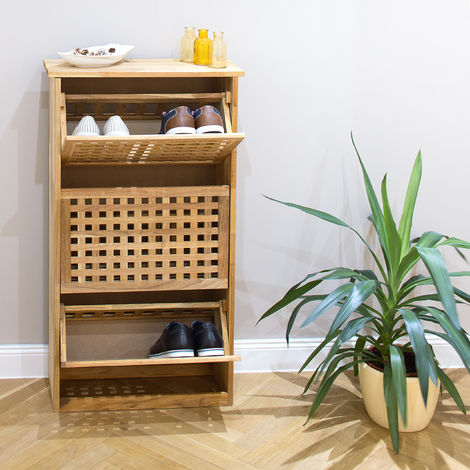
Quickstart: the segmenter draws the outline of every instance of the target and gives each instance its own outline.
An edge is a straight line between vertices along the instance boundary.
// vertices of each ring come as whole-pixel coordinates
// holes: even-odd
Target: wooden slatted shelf
[[[85,379],[77,380],[64,380],[61,384],[61,410],[66,411],[103,410],[115,410],[186,407],[201,406],[220,406],[225,404],[228,398],[228,393],[220,388],[211,376],[167,377],[152,378],[143,376],[138,378],[125,378],[89,380]],[[67,373],[78,369],[67,369]]]
[[[225,133],[223,134],[180,135],[133,135],[125,137],[113,136],[65,136],[62,148],[62,164],[67,165],[114,165],[159,164],[217,164],[223,162],[245,137],[243,133]]]

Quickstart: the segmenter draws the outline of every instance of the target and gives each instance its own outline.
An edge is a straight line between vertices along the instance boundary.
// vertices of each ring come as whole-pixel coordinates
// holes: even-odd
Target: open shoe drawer
[[[60,411],[105,410],[130,410],[158,408],[213,406],[223,406],[231,402],[227,373],[240,358],[232,354],[225,313],[222,302],[98,305],[61,305],[60,322]],[[169,321],[176,320],[189,324],[196,319],[212,321],[220,331],[224,340],[225,355],[209,357],[147,359],[148,351]]]
[[[61,368],[67,369],[75,368],[143,366],[186,364],[226,363],[240,360],[239,356],[231,355],[226,315],[221,302],[199,302],[193,303],[130,304],[110,305],[89,305],[61,306],[60,331],[60,350]],[[195,319],[214,322],[224,341],[224,356],[175,358],[148,358],[147,354],[167,323],[174,320],[189,325]]]
[[[243,133],[233,133],[229,108],[231,97],[230,92],[218,93],[143,94],[61,94],[61,124],[62,146],[61,158],[64,165],[88,165],[92,164],[107,165],[152,164],[214,164],[223,162],[245,137]],[[179,135],[159,135],[161,116],[162,112],[183,104],[189,105],[194,109],[205,104],[212,104],[218,108],[224,121],[225,134]],[[120,116],[128,125],[131,135],[123,137],[93,136],[76,136],[70,135],[77,120],[86,115],[92,115],[98,123],[116,114]]]

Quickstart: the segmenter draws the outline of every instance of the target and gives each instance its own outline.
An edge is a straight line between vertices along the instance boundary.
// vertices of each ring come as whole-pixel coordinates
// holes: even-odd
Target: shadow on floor
[[[328,452],[332,467],[336,470],[342,469],[361,468],[361,463],[376,452],[388,452],[390,458],[397,467],[404,470],[426,470],[430,469],[451,470],[455,468],[446,460],[446,456],[450,456],[466,468],[470,461],[470,432],[461,425],[468,427],[469,420],[450,399],[450,394],[444,391],[431,423],[425,430],[415,433],[400,433],[400,454],[394,454],[388,429],[382,428],[369,418],[362,403],[358,379],[350,372],[343,374],[343,379],[338,385],[334,385],[315,414],[302,433],[311,433],[313,443],[282,463],[286,465],[302,461],[313,455]],[[308,377],[291,374],[276,374],[281,378],[304,387],[307,382]],[[296,399],[303,401],[307,399],[309,405],[304,408],[307,416],[314,393],[309,393],[305,396],[300,396]],[[294,405],[293,414],[298,415],[298,407]],[[284,397],[291,400],[295,397]]]
[[[42,439],[65,439],[99,437],[124,437],[144,435],[167,435],[212,433],[226,431],[223,415],[219,408],[196,408],[194,409],[140,410],[121,411],[77,412],[58,413],[58,417],[50,426],[46,425],[40,428],[40,434],[43,433]]]
[[[302,461],[320,461],[335,470],[358,468],[399,468],[403,470],[454,470],[458,464],[467,469],[470,461],[470,429],[468,418],[461,413],[445,391],[430,425],[420,433],[400,433],[400,454],[395,455],[392,450],[389,432],[370,420],[364,408],[356,379],[350,374],[344,374],[331,389],[324,401],[310,421],[304,425],[315,392],[310,391],[304,396],[300,395],[308,380],[308,376],[291,373],[278,373],[258,384],[245,395],[238,393],[235,407],[211,408],[185,408],[175,409],[52,413],[48,384],[43,380],[36,380],[12,391],[0,400],[1,418],[0,427],[37,426],[37,440],[183,435],[196,437],[215,433],[240,438],[240,434],[266,431],[266,439],[259,442],[271,442],[269,463],[273,469],[301,465]],[[245,416],[259,431],[235,423],[244,423]],[[270,437],[272,418],[281,425],[274,426]],[[278,434],[285,428],[285,434]]]
[[[102,437],[127,437],[145,435],[160,435],[197,434],[227,432],[222,411],[219,407],[166,409],[81,412],[53,412],[51,402],[49,385],[47,379],[34,379],[21,384],[0,398],[0,430],[4,427],[27,426],[37,426],[37,439],[68,439]]]

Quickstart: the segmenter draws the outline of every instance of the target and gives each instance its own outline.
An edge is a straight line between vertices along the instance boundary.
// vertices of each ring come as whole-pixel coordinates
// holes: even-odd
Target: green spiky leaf
[[[405,363],[403,353],[401,349],[391,345],[390,348],[390,360],[394,387],[404,427],[407,427],[407,396],[406,373]]]
[[[460,410],[466,415],[466,409],[462,399],[456,388],[451,380],[442,369],[438,367],[437,370],[438,376],[444,388],[446,388],[452,398]]]
[[[453,288],[451,284],[449,274],[447,270],[441,253],[436,248],[427,248],[419,247],[417,249],[429,272],[433,280],[442,302],[446,311],[456,328],[460,329],[460,325],[457,312]]]
[[[404,203],[402,214],[399,225],[398,232],[402,241],[401,254],[401,259],[405,256],[409,249],[410,241],[410,236],[412,225],[413,215],[420,183],[422,172],[422,162],[421,151],[419,151],[417,155],[409,181]]]
[[[384,394],[386,405],[390,436],[391,436],[393,447],[396,454],[399,450],[399,441],[398,418],[398,411],[396,391],[394,387],[392,370],[390,364],[385,364],[384,369],[383,381],[384,389]]]
[[[350,294],[354,287],[354,284],[348,283],[340,286],[328,295],[322,301],[307,318],[302,324],[301,327],[304,327],[310,323]]]

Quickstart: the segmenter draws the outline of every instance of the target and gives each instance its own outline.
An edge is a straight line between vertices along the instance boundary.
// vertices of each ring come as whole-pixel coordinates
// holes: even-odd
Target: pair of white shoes
[[[100,130],[95,120],[92,116],[84,116],[80,121],[74,130],[72,135],[77,136],[100,136]],[[129,136],[129,130],[125,124],[119,116],[115,115],[109,118],[104,125],[103,130],[104,135],[109,136]]]

